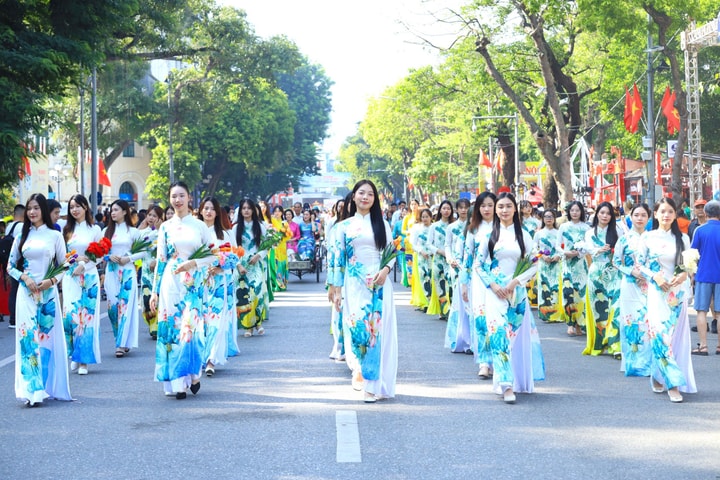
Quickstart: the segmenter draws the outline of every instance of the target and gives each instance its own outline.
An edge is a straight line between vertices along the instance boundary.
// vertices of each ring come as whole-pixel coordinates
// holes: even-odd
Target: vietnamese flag
[[[104,186],[111,187],[111,184],[105,168],[104,163],[102,159],[98,159],[98,184]]]
[[[492,168],[492,164],[490,160],[481,147],[479,155],[479,166],[483,166],[488,168]]]
[[[673,135],[679,131],[680,127],[680,121],[678,109],[674,106],[676,99],[676,94],[667,87],[666,88],[661,105],[661,110],[667,121],[667,129],[669,134]]]
[[[633,133],[631,128],[633,99],[627,87],[625,87],[626,92],[625,97],[624,120],[624,124],[627,131]]]

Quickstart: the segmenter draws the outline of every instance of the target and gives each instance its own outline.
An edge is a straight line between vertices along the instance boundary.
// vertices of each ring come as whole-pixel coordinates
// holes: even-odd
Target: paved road
[[[671,405],[666,396],[651,393],[648,379],[626,378],[619,373],[619,362],[607,357],[582,357],[582,339],[566,337],[563,325],[539,325],[547,367],[547,378],[533,395],[518,395],[517,405],[506,405],[492,393],[490,382],[478,380],[471,356],[450,354],[442,347],[445,323],[415,311],[408,305],[409,291],[396,285],[400,353],[397,398],[371,405],[362,403],[361,393],[351,390],[347,366],[330,361],[329,309],[322,286],[309,278],[291,280],[289,291],[276,296],[264,337],[240,338],[241,353],[209,379],[203,378],[201,392],[183,401],[163,397],[160,384],[153,382],[154,344],[143,333],[139,349],[123,359],[114,359],[109,322],[105,320],[102,341],[104,362],[84,377],[71,375],[72,403],[50,401],[36,409],[28,409],[15,401],[13,391],[13,332],[0,323],[0,479],[150,479],[167,478],[316,480],[325,479],[565,478],[600,479],[648,478],[661,479],[720,479],[720,463],[717,452],[720,442],[720,356],[694,357],[699,394],[687,395],[685,404]]]

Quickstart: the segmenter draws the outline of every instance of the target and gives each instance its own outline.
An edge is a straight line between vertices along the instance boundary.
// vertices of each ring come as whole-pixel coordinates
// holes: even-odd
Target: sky
[[[282,34],[294,41],[311,62],[322,65],[328,77],[335,83],[332,89],[332,122],[321,151],[335,157],[344,140],[356,132],[358,123],[364,118],[369,98],[380,96],[386,87],[393,85],[406,76],[410,69],[440,62],[437,50],[422,46],[416,35],[409,31],[431,36],[433,42],[443,46],[449,45],[454,37],[451,27],[443,26],[434,20],[431,14],[448,16],[445,5],[461,3],[456,0],[366,0],[360,3],[342,0],[222,0],[223,3],[246,11],[248,20],[258,35],[265,38]]]

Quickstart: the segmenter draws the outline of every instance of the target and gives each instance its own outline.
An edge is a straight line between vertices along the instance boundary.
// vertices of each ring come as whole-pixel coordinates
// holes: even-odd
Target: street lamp
[[[57,182],[56,198],[59,202],[60,199],[60,186],[63,181],[70,176],[71,172],[71,166],[66,163],[61,164],[56,164],[50,169],[50,173],[51,179]]]
[[[515,174],[514,183],[516,190],[519,186],[519,135],[518,114],[516,113],[512,115],[498,115],[476,116],[472,116],[472,131],[476,133],[477,129],[476,120],[493,119],[509,119],[514,121],[514,145],[515,151],[514,158]]]

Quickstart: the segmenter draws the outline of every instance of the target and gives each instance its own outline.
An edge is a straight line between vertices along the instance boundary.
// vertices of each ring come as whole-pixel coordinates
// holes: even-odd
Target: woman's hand
[[[123,266],[130,262],[131,261],[130,257],[126,256],[114,255],[110,255],[109,260],[122,266]]]
[[[260,255],[258,254],[254,254],[248,262],[249,265],[253,265],[259,261],[260,257]]]
[[[635,265],[631,273],[633,277],[634,277],[637,279],[642,279],[644,278],[641,272],[640,266],[639,265]]]
[[[381,268],[376,274],[373,279],[373,283],[376,285],[380,286],[384,285],[385,282],[388,274],[389,274],[389,266],[384,266],[386,267]]]
[[[461,284],[461,291],[462,297],[464,302],[469,302],[468,289],[467,285],[463,284],[462,286]]]
[[[212,275],[217,275],[221,274],[223,269],[221,267],[217,266],[214,266],[209,268],[209,274]]]
[[[661,272],[654,274],[653,279],[660,289],[666,292],[667,291],[671,288],[671,284],[667,280]]]
[[[157,293],[152,293],[149,301],[149,305],[150,309],[153,314],[156,312],[157,308],[158,297]]]
[[[243,265],[238,265],[237,269],[240,275],[246,275],[247,273],[247,269],[242,266]]]
[[[85,265],[82,263],[78,263],[73,271],[73,275],[76,276],[81,276],[84,274],[85,270]]]
[[[685,282],[687,278],[687,272],[682,272],[676,275],[671,279],[670,284],[671,288],[678,286]]]
[[[333,291],[333,301],[336,311],[340,312],[342,307],[342,291],[341,287],[340,287],[334,286],[336,287],[332,287]]]
[[[189,272],[197,267],[197,264],[195,260],[188,260],[179,264],[175,269],[173,273],[176,274],[185,272]]]
[[[495,283],[491,283],[490,288],[495,295],[499,298],[502,299],[506,299],[507,295],[507,293],[505,289],[499,285]]]
[[[38,286],[32,277],[27,274],[23,274],[22,276],[21,274],[20,280],[24,283],[26,287],[31,293],[35,294],[39,292]],[[25,277],[24,279],[22,278]]]

